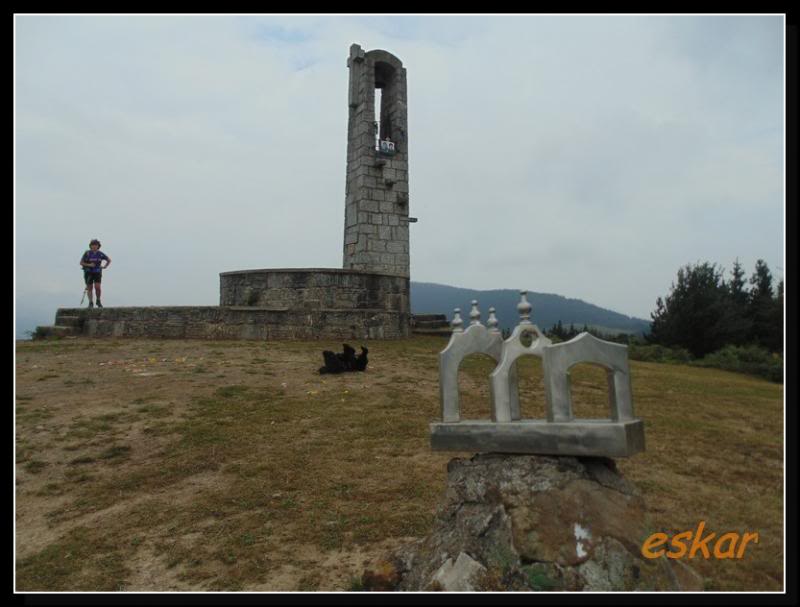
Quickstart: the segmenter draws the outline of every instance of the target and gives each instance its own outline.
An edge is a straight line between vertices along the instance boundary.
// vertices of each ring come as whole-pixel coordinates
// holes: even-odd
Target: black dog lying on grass
[[[343,353],[335,353],[331,351],[323,351],[323,357],[326,364],[319,369],[320,374],[330,373],[335,374],[352,371],[365,371],[368,361],[367,357],[368,349],[362,346],[360,355],[356,356],[353,348],[347,344],[343,344]]]

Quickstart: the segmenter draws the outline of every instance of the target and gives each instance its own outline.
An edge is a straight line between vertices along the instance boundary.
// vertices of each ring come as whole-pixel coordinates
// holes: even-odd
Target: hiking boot
[[[90,309],[94,308],[94,304],[91,300],[88,305],[89,310]]]
[[[97,307],[99,308],[103,308],[103,306],[100,300],[97,300]]]

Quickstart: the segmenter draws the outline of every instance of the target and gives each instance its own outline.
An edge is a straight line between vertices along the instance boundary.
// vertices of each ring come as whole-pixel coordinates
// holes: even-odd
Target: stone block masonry
[[[406,71],[400,60],[384,50],[365,51],[355,43],[350,50],[348,65],[350,71],[348,141],[344,233],[343,268],[403,276],[410,276],[408,170],[408,153]],[[395,146],[392,153],[384,153],[376,149],[376,139],[391,141]],[[376,114],[376,92],[380,88],[381,102]]]
[[[263,269],[220,273],[220,306],[260,306],[274,309],[307,311],[317,309],[353,310],[376,309],[408,315],[410,311],[409,292],[409,281],[407,277],[351,270],[329,269]]]
[[[56,326],[69,328],[69,334],[87,337],[228,340],[288,340],[347,339],[357,340],[405,338],[409,333],[409,315],[401,312],[366,308],[345,310],[337,309],[291,310],[249,306],[177,306],[173,307],[119,307],[98,309],[74,308],[60,308],[56,315]]]

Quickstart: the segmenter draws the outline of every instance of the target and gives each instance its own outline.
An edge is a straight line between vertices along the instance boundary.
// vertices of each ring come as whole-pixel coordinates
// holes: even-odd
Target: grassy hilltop
[[[317,375],[322,349],[341,349],[333,342],[224,342],[72,339],[16,343],[16,587],[17,591],[356,590],[364,563],[406,538],[425,535],[444,487],[447,461],[470,453],[433,453],[428,446],[428,423],[439,418],[437,353],[446,345],[443,338],[419,337],[404,341],[368,342],[370,362],[366,374]],[[647,452],[617,463],[622,472],[642,489],[655,527],[671,534],[695,528],[700,520],[715,533],[756,531],[761,538],[741,560],[691,560],[712,590],[781,590],[783,570],[783,387],[764,380],[711,369],[631,361],[635,413],[645,420]],[[488,374],[495,364],[487,357],[475,355],[465,361],[459,376],[465,418],[489,417]],[[582,417],[606,417],[605,372],[583,364],[571,374],[577,414]],[[537,359],[522,359],[521,394],[523,417],[544,417],[542,375]]]

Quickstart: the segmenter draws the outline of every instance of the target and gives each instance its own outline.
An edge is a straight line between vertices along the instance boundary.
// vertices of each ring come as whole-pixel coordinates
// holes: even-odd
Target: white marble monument
[[[491,307],[487,327],[481,324],[477,301],[473,301],[468,329],[464,330],[459,308],[455,310],[451,340],[440,354],[440,395],[442,410],[442,422],[431,424],[431,446],[435,450],[523,453],[582,456],[627,457],[645,449],[643,421],[634,417],[626,346],[598,339],[585,332],[567,342],[554,345],[530,320],[531,310],[526,291],[521,291],[521,300],[517,307],[521,319],[509,338],[503,342],[494,311]],[[498,362],[489,377],[492,420],[461,420],[458,398],[458,368],[462,360],[471,353],[485,353]],[[573,414],[569,370],[578,363],[597,364],[606,370],[609,399],[609,417],[605,419],[576,419]],[[521,356],[542,357],[544,374],[546,419],[522,419],[520,411],[516,363]]]

